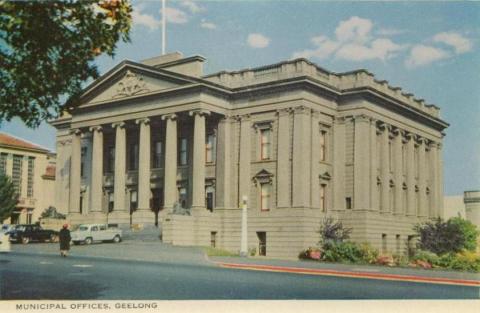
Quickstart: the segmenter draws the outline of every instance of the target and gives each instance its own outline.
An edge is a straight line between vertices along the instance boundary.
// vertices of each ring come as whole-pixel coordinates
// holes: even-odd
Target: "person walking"
[[[68,224],[64,224],[62,228],[59,233],[59,237],[60,247],[61,256],[66,257],[68,252],[70,248],[70,244],[71,238],[70,232],[68,228]]]

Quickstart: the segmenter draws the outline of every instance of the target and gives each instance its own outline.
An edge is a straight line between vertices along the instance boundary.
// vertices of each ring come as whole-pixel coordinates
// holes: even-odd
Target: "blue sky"
[[[365,68],[374,73],[378,79],[386,79],[394,86],[399,86],[416,96],[440,107],[442,118],[451,124],[444,140],[444,171],[445,191],[447,195],[459,194],[466,190],[480,188],[480,2],[347,2],[301,1],[177,1],[168,0],[167,5],[167,52],[180,51],[186,56],[199,54],[207,58],[205,72],[210,73],[226,69],[232,70],[269,64],[299,56],[307,57],[322,67],[337,72]],[[124,59],[139,60],[159,55],[161,51],[161,1],[134,1],[134,25],[131,33],[132,43],[119,45],[115,59],[101,57],[96,61],[102,73]],[[55,130],[45,123],[36,130],[27,129],[19,120],[1,124],[0,130],[25,138],[55,150]]]

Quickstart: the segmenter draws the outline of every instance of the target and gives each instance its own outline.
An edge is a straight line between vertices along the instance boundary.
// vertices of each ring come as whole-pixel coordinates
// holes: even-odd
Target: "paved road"
[[[173,300],[200,299],[480,299],[480,289],[476,287],[453,286],[418,283],[316,276],[219,268],[209,263],[196,264],[160,262],[149,262],[118,260],[94,257],[75,257],[63,258],[51,255],[0,254],[0,299],[131,299],[138,300],[169,299]]]

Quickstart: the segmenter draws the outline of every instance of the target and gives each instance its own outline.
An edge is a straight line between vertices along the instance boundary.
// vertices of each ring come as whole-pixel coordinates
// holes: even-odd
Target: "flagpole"
[[[162,0],[162,55],[164,55],[166,50],[166,13],[165,9],[166,5],[166,0]]]

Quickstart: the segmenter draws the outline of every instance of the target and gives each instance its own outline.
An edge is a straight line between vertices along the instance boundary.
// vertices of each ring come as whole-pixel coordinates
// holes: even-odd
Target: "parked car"
[[[21,224],[16,226],[13,230],[9,231],[10,239],[11,242],[21,243],[26,244],[32,241],[36,241],[45,242],[47,241],[52,242],[58,242],[58,231],[44,229],[40,226],[35,224]]]
[[[98,242],[111,241],[115,243],[121,242],[122,238],[122,231],[117,228],[110,227],[106,224],[81,224],[76,230],[71,232],[71,235],[73,244],[77,245],[81,243],[90,244],[94,242]]]
[[[17,225],[13,224],[3,224],[1,225],[0,234],[2,233],[8,235],[10,231],[12,231],[15,227]]]

